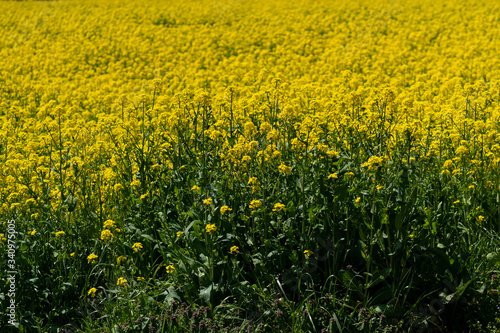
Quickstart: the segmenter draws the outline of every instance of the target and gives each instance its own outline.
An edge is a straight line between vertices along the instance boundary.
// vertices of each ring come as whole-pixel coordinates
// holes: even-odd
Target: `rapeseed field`
[[[1,1],[0,6],[0,249],[0,328],[5,332],[295,332],[500,332],[500,67],[500,3],[475,0],[355,1],[329,0],[206,0],[160,1],[71,0],[65,1]]]

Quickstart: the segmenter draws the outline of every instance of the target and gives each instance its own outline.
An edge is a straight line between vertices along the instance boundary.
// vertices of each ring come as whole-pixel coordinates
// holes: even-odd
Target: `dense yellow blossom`
[[[227,206],[222,206],[220,209],[221,216],[222,214],[223,216],[226,212],[231,211],[233,210]]]
[[[123,256],[119,256],[118,258],[117,256],[117,264],[120,265],[121,263],[122,262],[127,260],[127,257]]]
[[[113,238],[114,236],[111,232],[110,230],[106,229],[101,232],[101,236],[100,237],[104,242],[105,243],[109,240]]]
[[[286,206],[284,204],[280,203],[276,203],[274,206],[272,211],[277,212],[279,212],[286,209]]]
[[[94,254],[90,254],[87,258],[88,262],[91,263],[96,263],[96,260],[94,260],[98,258],[98,256]]]
[[[464,196],[454,196],[455,207],[468,206],[471,193],[498,196],[500,155],[500,63],[498,59],[498,3],[491,2],[486,9],[482,1],[423,0],[390,2],[377,0],[232,1],[230,7],[213,0],[159,1],[76,0],[68,2],[26,2],[20,11],[18,3],[2,1],[0,9],[0,216],[20,216],[23,235],[34,236],[41,220],[51,215],[50,233],[60,242],[70,241],[63,230],[73,237],[81,222],[90,224],[81,230],[92,230],[92,240],[109,241],[120,231],[114,218],[127,234],[127,213],[115,207],[136,207],[141,213],[150,200],[186,219],[200,206],[224,201],[235,210],[230,219],[202,220],[209,235],[218,229],[208,221],[234,220],[248,207],[254,211],[266,203],[292,199],[282,197],[281,186],[299,189],[304,199],[313,196],[318,184],[337,189],[333,200],[343,200],[344,188],[369,174],[380,193],[390,195],[396,186],[382,185],[381,173],[395,165],[402,170],[437,170],[436,180],[442,188],[463,182]],[[369,198],[352,186],[345,198],[361,207]],[[300,210],[306,219],[317,213],[313,205],[303,202],[288,210]],[[249,196],[237,204],[221,196],[242,190]],[[152,189],[153,180],[169,193],[166,199]],[[211,173],[211,166],[226,173],[220,184]],[[494,219],[483,215],[469,217],[484,225]],[[279,184],[264,178],[263,174],[279,174]],[[284,204],[276,203],[272,211],[286,213]],[[132,243],[134,253],[143,248],[142,243]],[[316,179],[305,174],[311,170],[322,175]],[[186,191],[197,207],[181,197]],[[233,210],[227,206],[221,206],[221,216]],[[172,179],[180,179],[182,186],[170,186]],[[97,255],[90,253],[88,263],[96,263]],[[301,179],[292,179],[292,169]],[[206,206],[204,219],[212,212]],[[127,280],[120,278],[118,284],[125,285]],[[220,223],[220,233],[228,231]]]
[[[259,200],[252,200],[249,206],[250,209],[255,209],[260,207],[261,205],[262,207],[262,202]]]
[[[291,168],[290,167],[285,165],[286,164],[281,164],[278,168],[279,172],[281,173],[288,174],[288,176],[291,172]]]
[[[103,225],[103,226],[105,229],[109,229],[116,228],[116,222],[115,222],[112,220],[106,220]]]
[[[120,277],[119,279],[118,277],[117,284],[119,286],[124,286],[122,287],[127,288],[127,283],[128,283],[127,279],[126,279],[122,277]]]
[[[138,242],[136,243],[134,243],[132,247],[134,251],[134,252],[138,252],[140,248],[141,250],[143,247],[142,243]]]
[[[217,226],[216,228],[215,224],[207,224],[205,229],[207,233],[211,234],[217,230]]]

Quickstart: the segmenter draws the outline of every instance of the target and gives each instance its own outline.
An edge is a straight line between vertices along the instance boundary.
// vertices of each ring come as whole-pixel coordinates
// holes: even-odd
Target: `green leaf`
[[[367,288],[370,288],[378,284],[383,281],[385,281],[388,276],[389,276],[391,272],[391,268],[386,268],[378,272],[373,276],[371,281],[368,285]]]
[[[199,295],[201,299],[207,303],[211,303],[210,302],[215,285],[212,282],[208,287],[204,288],[202,288]]]
[[[487,260],[490,261],[496,262],[499,261],[499,257],[500,257],[498,253],[495,253],[491,252],[493,253],[488,253],[486,257]]]
[[[404,207],[400,213],[396,216],[395,223],[395,227],[397,232],[401,231],[404,219],[408,216],[408,212],[411,206],[415,205],[414,199],[417,193],[416,188],[417,187],[414,187]]]
[[[259,253],[255,254],[252,258],[252,261],[255,266],[256,266],[262,263],[262,257],[261,253]]]
[[[348,288],[354,291],[358,294],[358,296],[362,298],[363,296],[363,290],[362,285],[356,278],[352,272],[343,270],[342,272],[341,270],[341,279],[343,284]]]
[[[23,251],[25,251],[29,248],[27,244],[23,241],[20,246],[20,250]]]
[[[380,304],[378,305],[385,303],[392,298],[393,298],[393,294],[391,288],[388,286],[386,286],[376,292],[370,300],[370,304]]]

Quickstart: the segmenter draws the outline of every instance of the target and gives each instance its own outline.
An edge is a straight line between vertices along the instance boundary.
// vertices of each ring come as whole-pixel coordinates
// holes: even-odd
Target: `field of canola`
[[[357,1],[326,0],[280,1],[213,0],[159,1],[1,1],[0,7],[0,326],[3,332],[282,332],[498,332],[500,325],[499,296],[500,228],[500,3],[475,0]]]

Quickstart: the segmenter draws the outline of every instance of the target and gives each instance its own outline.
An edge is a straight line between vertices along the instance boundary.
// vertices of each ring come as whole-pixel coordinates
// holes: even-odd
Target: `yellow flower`
[[[141,201],[142,200],[148,196],[149,195],[149,191],[144,194],[140,196]]]
[[[468,153],[468,149],[467,148],[463,146],[459,146],[458,148],[457,146],[456,153],[458,155],[464,155]]]
[[[179,232],[176,233],[176,235],[177,237],[181,237],[184,232],[179,231]]]
[[[106,229],[101,232],[101,240],[105,243],[109,240],[114,237],[110,230]]]
[[[191,189],[191,191],[195,191],[196,192],[200,190],[200,187],[196,185],[194,185]]]
[[[115,184],[114,187],[114,191],[117,192],[118,192],[124,189],[123,185],[122,185],[118,183],[119,184]]]
[[[208,199],[203,200],[203,204],[206,205],[211,205],[213,201],[211,198],[206,198]]]
[[[25,204],[29,204],[34,203],[37,201],[33,198],[30,198],[26,200]]]
[[[477,217],[477,221],[479,224],[484,221],[485,217],[484,219],[484,216],[480,215]]]
[[[409,236],[410,238],[414,238],[414,234],[410,234]]]
[[[376,188],[378,190],[380,190],[384,188],[384,186],[382,185],[377,185]]]
[[[357,197],[355,200],[355,203],[359,203],[361,201],[361,197]]]
[[[239,247],[237,246],[233,246],[230,248],[230,252],[233,253],[234,253],[238,254],[239,252]]]
[[[35,230],[28,232],[29,235],[34,236],[35,235],[37,231]]]
[[[145,278],[143,277],[137,277],[137,281],[139,282],[145,280]]]
[[[370,170],[372,170],[376,169],[377,166],[382,166],[383,162],[383,158],[376,156],[371,156],[368,160],[368,161],[362,164],[362,167],[366,167]]]
[[[291,167],[287,166],[286,165],[282,163],[278,168],[279,172],[281,173],[290,175],[291,173]]]
[[[227,206],[223,206],[220,208],[220,212],[222,216],[223,215],[228,211],[232,211],[232,209]]]
[[[70,252],[70,257],[74,257],[75,256],[75,252],[71,253]]]
[[[213,234],[211,233],[217,230],[217,226],[216,228],[215,224],[208,224],[206,227],[206,232],[210,234]]]
[[[138,252],[140,248],[141,250],[143,247],[142,243],[138,242],[139,243],[134,243],[132,247],[135,252]]]
[[[278,203],[275,204],[273,210],[271,211],[278,212],[279,212],[283,210],[286,210],[286,206],[285,205],[278,202]]]
[[[92,263],[95,264],[96,262],[95,258],[96,260],[98,257],[98,256],[92,253],[93,254],[91,254],[87,257],[88,263]]]
[[[259,200],[252,200],[249,206],[250,209],[254,209],[259,208],[262,204],[263,203]]]
[[[104,222],[103,227],[106,229],[116,228],[116,223],[112,220],[109,219]]]
[[[459,204],[460,202],[460,200],[457,200],[452,203],[456,204]]]
[[[166,266],[166,272],[169,274],[174,272],[175,271],[175,267],[173,265],[170,265]]]
[[[119,256],[117,259],[117,264],[120,265],[121,263],[122,262],[127,260],[127,257],[123,256]]]
[[[243,163],[247,163],[251,161],[251,157],[247,155],[243,156],[243,157],[241,161]]]
[[[65,235],[65,232],[63,231],[59,231],[55,233],[55,236],[58,237]]]
[[[312,251],[308,250],[304,250],[304,252],[302,252],[308,256],[306,257],[310,257],[313,253]]]
[[[454,169],[454,165],[453,161],[449,160],[446,160],[443,165],[443,169],[450,170]]]
[[[119,279],[118,277],[117,284],[119,286],[123,286],[126,290],[127,286],[127,282],[128,283],[127,279],[126,279],[122,277],[120,277]]]
[[[91,288],[88,292],[88,296],[92,297],[93,298],[94,298],[96,293],[98,290],[95,288]]]
[[[330,150],[326,152],[327,155],[332,158],[336,157],[340,155],[340,153],[334,150]]]
[[[258,184],[258,181],[256,177],[250,177],[248,183],[248,185],[257,184]]]
[[[2,242],[6,240],[6,237],[5,239],[4,234],[0,234],[0,242]]]
[[[333,173],[329,175],[328,178],[329,179],[338,179],[338,177],[337,173]]]

